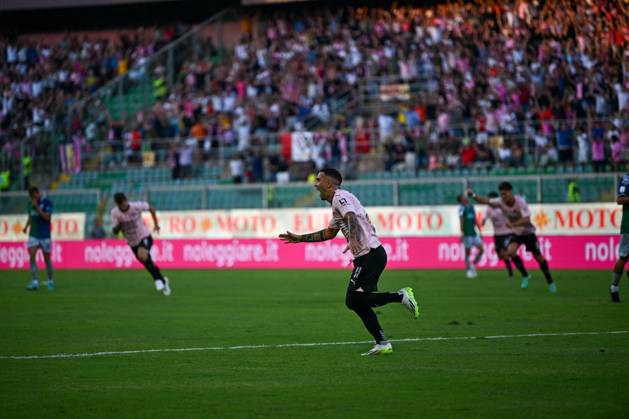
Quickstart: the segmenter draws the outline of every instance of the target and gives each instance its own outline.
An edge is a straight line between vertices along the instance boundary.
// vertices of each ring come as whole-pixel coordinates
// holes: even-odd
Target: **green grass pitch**
[[[370,338],[357,316],[344,307],[344,293],[350,271],[168,271],[173,290],[171,298],[157,294],[146,271],[57,271],[57,291],[26,292],[28,272],[0,272],[0,418],[506,418],[592,418],[629,417],[629,334],[584,334],[583,332],[629,331],[629,289],[625,275],[621,289],[622,304],[609,303],[610,272],[580,271],[554,272],[560,293],[550,296],[539,271],[534,271],[529,290],[519,290],[519,280],[507,280],[503,271],[480,271],[477,280],[467,280],[463,271],[386,271],[380,281],[380,290],[395,290],[406,285],[413,286],[421,308],[420,320],[414,321],[401,305],[393,304],[376,309],[386,333],[395,342],[392,356],[363,357],[359,355],[371,347]],[[215,349],[174,352],[146,352],[70,358],[11,359],[6,356],[66,354],[211,347]],[[480,337],[476,339],[398,341],[406,338]],[[342,343],[334,345],[277,347],[287,343]],[[270,345],[232,350],[230,346]],[[514,336],[540,333],[547,336]]]

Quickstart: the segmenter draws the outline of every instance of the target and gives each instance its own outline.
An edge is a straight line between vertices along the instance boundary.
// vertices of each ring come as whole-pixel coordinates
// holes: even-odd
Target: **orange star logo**
[[[539,213],[534,216],[534,221],[536,226],[541,230],[545,227],[550,224],[550,220],[546,213],[542,210]]]
[[[202,230],[205,232],[209,231],[212,227],[212,223],[210,219],[206,217],[202,220],[201,225]]]
[[[12,228],[15,235],[19,235],[23,233],[23,228],[20,223],[21,222],[16,222],[13,226]]]

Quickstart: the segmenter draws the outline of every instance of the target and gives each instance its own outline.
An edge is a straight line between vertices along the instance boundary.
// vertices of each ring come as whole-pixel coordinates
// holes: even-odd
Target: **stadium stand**
[[[0,40],[1,66],[0,71],[2,168],[12,170],[11,189],[22,189],[25,171],[22,156],[33,157],[33,176],[53,173],[59,191],[97,190],[100,199],[119,189],[154,201],[162,209],[289,207],[322,205],[306,183],[252,185],[258,182],[276,182],[278,173],[288,172],[290,181],[303,181],[318,167],[329,165],[341,168],[366,205],[407,205],[451,203],[464,184],[471,184],[481,192],[492,189],[498,179],[508,178],[533,202],[565,202],[568,180],[579,177],[582,201],[598,200],[614,188],[614,172],[625,169],[629,150],[628,88],[622,64],[626,59],[627,36],[617,4],[598,1],[561,7],[555,2],[534,3],[515,1],[500,5],[479,0],[459,4],[440,2],[424,6],[319,7],[302,17],[289,7],[254,13],[240,10],[238,17],[222,12],[196,27],[168,25],[132,30],[116,30],[64,35],[44,43],[32,37]],[[294,132],[313,132],[313,141],[308,147],[312,162],[291,162]],[[99,199],[87,199],[65,196],[57,198],[62,209],[90,211]],[[249,187],[211,186],[232,182],[240,174]],[[220,21],[231,24],[228,30],[218,31]],[[590,24],[604,16],[604,26]],[[582,176],[594,172],[611,172],[600,176]],[[14,206],[7,197],[3,210]]]

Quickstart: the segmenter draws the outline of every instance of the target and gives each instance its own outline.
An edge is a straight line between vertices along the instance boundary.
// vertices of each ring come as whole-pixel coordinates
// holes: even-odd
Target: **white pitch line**
[[[303,343],[270,344],[228,346],[177,348],[149,349],[118,351],[110,351],[79,353],[66,353],[42,355],[0,355],[0,360],[18,360],[51,359],[84,358],[103,356],[129,355],[143,353],[186,352],[215,351],[230,350],[253,349],[267,349],[290,348],[351,345],[371,343],[373,341],[347,341],[345,342],[325,342]],[[556,337],[575,336],[606,335],[627,334],[629,331],[623,330],[617,331],[587,332],[571,332],[537,333],[504,335],[482,336],[452,336],[392,339],[391,342],[447,341],[456,340],[481,340],[504,339],[528,337]]]

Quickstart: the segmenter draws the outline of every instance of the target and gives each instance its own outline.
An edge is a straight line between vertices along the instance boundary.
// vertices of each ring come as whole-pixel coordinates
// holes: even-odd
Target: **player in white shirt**
[[[542,271],[546,279],[549,291],[554,294],[558,292],[547,262],[541,252],[536,234],[536,229],[531,220],[531,213],[525,198],[518,195],[514,195],[512,185],[508,182],[504,181],[499,184],[499,189],[500,197],[491,199],[477,195],[472,190],[468,190],[468,194],[478,202],[482,204],[486,204],[503,212],[508,221],[507,226],[515,233],[511,237],[507,249],[508,253],[511,258],[516,255],[520,246],[524,245],[527,251],[531,253]],[[524,268],[524,271],[518,267],[523,274],[521,285],[521,289],[527,289],[529,284],[529,277]]]
[[[112,230],[115,236],[120,232],[122,232],[138,261],[143,264],[146,269],[153,277],[156,289],[164,295],[169,296],[171,292],[168,278],[162,275],[159,269],[154,263],[151,257],[150,252],[153,242],[151,234],[142,217],[142,212],[149,211],[152,217],[154,226],[154,231],[158,232],[160,228],[156,214],[155,209],[146,202],[129,202],[124,194],[119,192],[114,195],[114,200],[116,205],[111,211],[111,217],[113,225]]]
[[[302,235],[295,234],[288,231],[278,237],[285,243],[316,242],[332,240],[341,230],[348,243],[346,251],[352,251],[354,268],[351,275],[346,295],[346,306],[360,317],[365,326],[376,342],[375,347],[362,355],[392,354],[392,347],[383,332],[373,308],[394,302],[402,303],[412,314],[416,320],[419,315],[419,309],[411,287],[405,287],[394,293],[376,293],[378,280],[386,265],[387,259],[386,252],[380,242],[365,210],[358,199],[351,193],[340,188],[342,177],[336,169],[322,169],[317,175],[315,187],[319,192],[321,199],[332,204],[333,216],[327,228],[316,232]]]
[[[511,264],[512,260],[524,278],[528,274],[520,257],[516,254],[511,257],[508,252],[508,247],[514,233],[512,229],[508,226],[509,222],[501,209],[488,206],[482,223],[483,227],[489,219],[493,226],[495,251],[499,258],[504,261],[506,267],[509,275],[509,279],[513,279],[513,272]],[[499,195],[495,191],[488,194],[488,199],[496,199]]]

